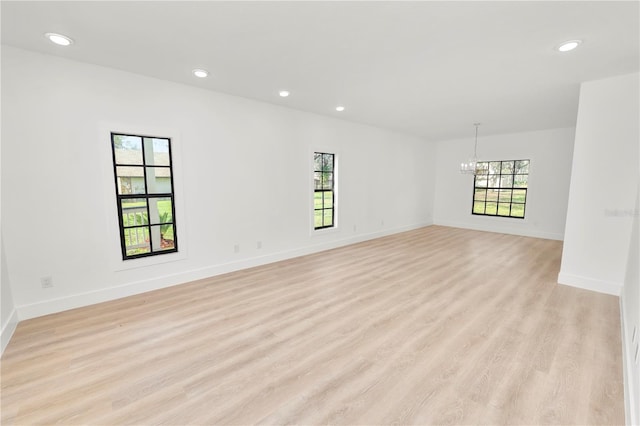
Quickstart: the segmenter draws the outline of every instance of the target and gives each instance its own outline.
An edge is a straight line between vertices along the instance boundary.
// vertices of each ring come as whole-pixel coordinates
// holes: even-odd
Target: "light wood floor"
[[[2,359],[2,424],[354,424],[624,424],[624,418],[618,298],[557,285],[562,242],[433,226],[372,241],[20,323]]]

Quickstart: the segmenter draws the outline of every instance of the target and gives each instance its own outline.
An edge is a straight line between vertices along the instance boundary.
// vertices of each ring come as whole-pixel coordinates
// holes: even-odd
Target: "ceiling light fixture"
[[[476,175],[477,171],[477,165],[478,161],[477,154],[477,142],[478,128],[481,123],[474,123],[475,129],[475,139],[474,152],[473,157],[470,157],[468,161],[461,163],[460,168],[460,173],[467,174]]]
[[[288,97],[290,94],[290,92],[286,90],[283,90],[279,91],[279,96],[282,97]]]
[[[60,34],[54,33],[47,33],[46,32],[45,37],[53,43],[63,46],[68,46],[72,44],[73,44],[73,40],[70,38],[66,36]]]
[[[336,111],[341,112],[345,110],[345,107],[340,105],[341,106],[337,106],[336,109],[335,107]]]
[[[557,47],[557,50],[561,52],[567,52],[572,50],[578,47],[582,42],[581,40],[572,40],[564,42]]]
[[[209,72],[203,69],[194,69],[193,72],[194,75],[199,78],[205,78],[208,76]]]

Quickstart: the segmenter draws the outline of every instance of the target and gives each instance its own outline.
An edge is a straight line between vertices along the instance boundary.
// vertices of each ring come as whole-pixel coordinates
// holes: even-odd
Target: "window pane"
[[[324,217],[323,226],[332,226],[333,224],[333,210],[331,209],[328,209],[324,210]]]
[[[169,149],[169,140],[160,138],[144,138],[146,159],[145,164],[149,166],[159,165],[170,166]]]
[[[487,191],[487,200],[490,201],[497,201],[498,199],[499,191],[497,190],[491,190],[491,189]]]
[[[499,174],[501,169],[501,162],[499,161],[495,162],[489,162],[489,174]]]
[[[174,226],[171,224],[160,225],[152,226],[152,234],[159,231],[160,239],[160,247],[154,247],[154,251],[163,250],[169,250],[174,248]]]
[[[322,227],[323,215],[323,210],[316,210],[314,213],[314,226],[315,228]]]
[[[314,171],[322,171],[322,154],[318,153],[314,153]]]
[[[172,193],[171,180],[170,169],[165,167],[146,167],[147,177],[147,194]]]
[[[324,193],[324,208],[332,208],[333,206],[333,192],[331,191],[327,191],[325,192]]]
[[[509,203],[498,203],[498,215],[503,216],[509,216],[510,214],[510,208],[511,204]]]
[[[497,213],[497,203],[493,202],[488,202],[486,203],[485,214],[492,215],[496,215]]]
[[[319,191],[318,191],[314,193],[314,209],[321,209],[323,206],[323,192]]]
[[[510,190],[500,190],[499,193],[499,201],[502,202],[511,202],[512,195],[512,191]]]
[[[123,230],[124,234],[125,246],[127,256],[137,255],[151,252],[151,248],[149,238],[149,231],[148,227],[139,227],[135,228],[127,228]]]
[[[135,136],[113,135],[113,141],[116,164],[139,165],[143,165],[142,146],[142,138]]]
[[[132,178],[130,177],[118,177],[117,183],[118,191],[119,194],[133,194],[132,182]]]
[[[524,218],[525,206],[524,204],[517,204],[513,203],[511,209],[511,216],[514,217],[520,217]]]
[[[506,176],[502,175],[501,178],[500,187],[503,188],[511,188],[513,185],[513,176],[511,175]]]
[[[322,189],[329,189],[329,190],[333,189],[333,173],[327,172],[323,173],[322,174]]]
[[[486,175],[482,176],[476,176],[475,181],[475,186],[478,187],[487,187],[488,181],[488,180]]]
[[[512,201],[515,202],[521,203],[525,203],[526,199],[526,190],[513,190],[513,197]]]
[[[323,171],[328,171],[333,172],[334,167],[333,162],[333,157],[335,157],[331,154],[324,154],[323,157]]]
[[[515,175],[514,178],[514,187],[522,188],[526,188],[528,185],[528,175]]]
[[[499,187],[500,183],[500,175],[488,175],[488,187],[495,187],[493,188]]]
[[[477,174],[484,175],[488,174],[489,168],[489,163],[487,162],[478,162],[476,166]]]
[[[155,224],[168,223],[173,222],[172,203],[172,199],[168,197],[163,197],[159,198],[155,197],[149,199],[151,218],[151,224]]]
[[[514,161],[503,161],[502,163],[501,174],[513,174],[514,165]]]
[[[121,206],[124,226],[136,226],[148,224],[147,209],[147,203],[145,199],[123,199],[121,202]]]
[[[118,194],[144,194],[145,190],[143,177],[144,175],[144,167],[133,167],[117,166],[116,170],[118,190]]]
[[[515,162],[515,174],[528,174],[529,172],[529,160],[521,160]]]
[[[475,201],[473,205],[473,213],[480,214],[484,214],[485,212],[484,208],[485,204],[484,202],[480,201]]]
[[[320,172],[314,172],[314,189],[322,189],[322,173]]]
[[[474,194],[474,200],[484,201],[486,198],[487,194],[487,190],[485,189],[477,189],[476,187]]]

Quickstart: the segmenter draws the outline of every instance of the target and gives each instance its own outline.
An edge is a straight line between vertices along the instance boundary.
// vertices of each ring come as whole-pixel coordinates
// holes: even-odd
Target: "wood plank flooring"
[[[562,242],[433,226],[342,248],[22,322],[1,359],[1,424],[175,424],[624,424],[619,298],[557,285]]]

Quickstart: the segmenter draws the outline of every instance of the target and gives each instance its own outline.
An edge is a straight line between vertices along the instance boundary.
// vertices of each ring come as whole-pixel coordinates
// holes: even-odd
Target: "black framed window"
[[[175,215],[174,191],[171,149],[171,140],[167,138],[111,133],[113,160],[122,253],[123,260],[174,252],[178,251]]]
[[[314,229],[320,229],[333,227],[335,223],[335,154],[316,152],[314,154]]]
[[[524,219],[525,215],[530,160],[511,160],[509,161],[499,161],[477,162],[477,174],[474,179],[474,188],[472,214],[481,215],[507,217]]]

